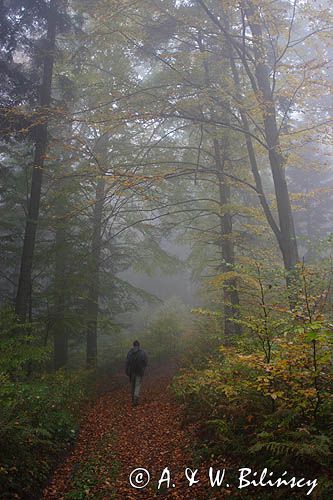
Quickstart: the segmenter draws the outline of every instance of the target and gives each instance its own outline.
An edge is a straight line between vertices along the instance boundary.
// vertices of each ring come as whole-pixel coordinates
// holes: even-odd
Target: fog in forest
[[[4,412],[0,413],[0,498],[134,498],[122,483],[128,457],[117,439],[131,442],[128,422],[145,430],[147,437],[161,434],[165,415],[170,409],[176,428],[168,454],[173,466],[178,455],[207,469],[208,461],[249,464],[321,478],[315,498],[332,498],[332,346],[333,165],[332,160],[332,5],[326,0],[118,0],[0,0],[0,402]],[[162,443],[156,456],[143,447],[142,456],[154,467],[163,462]],[[181,484],[167,497],[188,499]],[[130,360],[140,352],[142,367],[135,372]],[[93,455],[79,459],[82,441]],[[195,498],[211,498],[200,485]],[[261,498],[283,498],[291,495],[287,484],[281,495]],[[56,465],[65,457],[79,466]],[[177,442],[192,442],[179,452]],[[252,482],[249,495],[258,495]]]

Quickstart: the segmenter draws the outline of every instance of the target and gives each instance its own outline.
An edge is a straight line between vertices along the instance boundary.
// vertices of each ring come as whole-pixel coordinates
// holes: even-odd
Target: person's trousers
[[[131,387],[132,401],[138,400],[139,397],[142,380],[142,376],[137,375],[133,375],[131,378]]]

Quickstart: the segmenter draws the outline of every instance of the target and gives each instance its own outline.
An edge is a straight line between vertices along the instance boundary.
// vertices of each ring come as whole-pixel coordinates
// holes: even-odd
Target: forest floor
[[[194,431],[192,427],[183,425],[184,420],[182,407],[174,399],[169,387],[174,369],[170,366],[161,368],[148,368],[142,386],[139,406],[133,407],[130,400],[130,387],[127,377],[121,374],[111,378],[101,395],[85,414],[76,443],[69,455],[55,472],[53,478],[42,494],[41,500],[115,499],[119,500],[164,498],[177,499],[207,499],[236,498],[229,489],[221,487],[212,488],[208,482],[208,466],[194,464],[193,451]],[[129,479],[131,472],[137,468],[143,468],[150,472],[150,482],[143,489],[137,489],[131,485]],[[190,487],[185,474],[186,467],[199,469],[196,478],[201,481]],[[171,478],[168,485],[167,472],[162,478],[162,473],[165,468],[169,469]],[[165,479],[159,489],[158,484],[160,479]],[[225,464],[218,464],[222,469]]]

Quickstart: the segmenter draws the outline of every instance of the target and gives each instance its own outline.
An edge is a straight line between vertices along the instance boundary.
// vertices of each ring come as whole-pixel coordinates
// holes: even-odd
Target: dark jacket
[[[143,376],[146,367],[148,363],[148,359],[146,354],[144,350],[137,346],[133,346],[135,347],[131,348],[127,355],[126,362],[126,373],[129,377],[136,376]],[[132,354],[137,353],[138,363],[134,367]]]

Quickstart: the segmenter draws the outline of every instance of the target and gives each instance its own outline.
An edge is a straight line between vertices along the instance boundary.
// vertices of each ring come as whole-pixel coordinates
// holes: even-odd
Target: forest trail
[[[88,412],[82,424],[76,444],[69,456],[56,470],[52,480],[43,493],[41,500],[62,499],[111,499],[122,500],[139,498],[146,500],[154,498],[191,499],[223,498],[231,493],[222,488],[212,489],[207,482],[207,470],[200,467],[197,476],[201,481],[190,488],[184,472],[186,467],[194,468],[191,452],[191,429],[182,430],[182,408],[173,398],[169,387],[173,370],[165,367],[162,369],[148,369],[143,383],[139,406],[133,408],[130,401],[130,388],[126,375],[119,375],[111,381],[112,387],[100,397]],[[136,489],[128,482],[131,471],[139,467],[148,470],[150,474],[150,483],[144,489]],[[171,475],[170,488],[156,488],[164,467],[169,467]]]

